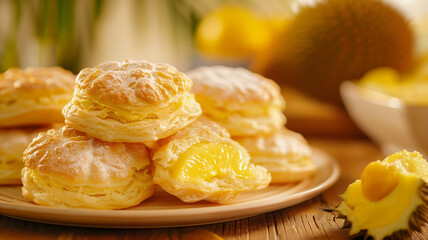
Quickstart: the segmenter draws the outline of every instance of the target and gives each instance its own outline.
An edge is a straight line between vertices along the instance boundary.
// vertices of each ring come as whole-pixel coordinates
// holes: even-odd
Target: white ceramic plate
[[[8,216],[32,221],[65,225],[92,227],[141,228],[164,227],[198,225],[233,220],[256,215],[291,206],[311,198],[328,188],[338,179],[340,171],[338,165],[334,159],[319,149],[313,149],[313,157],[319,168],[313,177],[294,184],[274,185],[262,190],[243,193],[229,204],[225,205],[215,204],[207,202],[190,203],[184,203],[166,192],[159,190],[153,196],[136,207],[120,210],[104,210],[59,208],[40,206],[24,199],[21,195],[21,186],[6,186],[0,187],[0,213]]]

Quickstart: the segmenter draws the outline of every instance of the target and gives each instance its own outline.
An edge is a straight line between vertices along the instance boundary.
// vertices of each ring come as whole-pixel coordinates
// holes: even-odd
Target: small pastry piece
[[[74,99],[64,108],[63,113],[67,124],[76,129],[102,140],[112,142],[151,142],[170,135],[194,121],[201,113],[201,109],[190,90],[192,82],[187,76],[167,64],[153,64],[143,61],[132,61],[128,60],[124,62],[108,62],[92,68],[83,69],[77,77]]]
[[[64,121],[61,111],[66,104],[72,99],[74,87],[74,82],[75,76],[70,72],[59,67],[50,67],[48,68],[28,68],[24,70],[12,68],[0,75],[0,127],[10,127],[49,124]]]
[[[171,136],[160,141],[160,146],[154,153],[153,159],[154,169],[154,182],[159,185],[165,190],[185,202],[194,202],[202,200],[207,200],[213,202],[224,203],[233,198],[243,191],[262,189],[268,186],[271,178],[266,169],[249,163],[250,157],[245,149],[236,142],[231,139],[228,132],[217,124],[211,121],[202,119],[195,122]]]
[[[152,195],[154,191],[154,185],[152,181],[152,177],[149,172],[150,162],[146,147],[141,143],[113,143],[101,141],[69,127],[65,126],[59,130],[50,130],[37,136],[26,150],[23,158],[25,166],[22,171],[22,179],[23,185],[22,192],[24,197],[38,204],[59,207],[110,209],[118,209],[134,206]]]
[[[374,240],[387,239],[407,239],[413,231],[421,231],[420,226],[427,222],[428,216],[428,162],[417,152],[408,152],[404,150],[393,154],[389,156],[382,161],[376,161],[368,164],[362,173],[361,178],[348,186],[347,190],[340,196],[343,200],[339,206],[335,209],[341,216],[346,219],[346,225],[350,226],[350,232],[351,238],[359,236],[363,239],[368,239],[370,235]]]
[[[248,136],[264,134],[268,134],[282,127],[285,123],[286,119],[282,111],[285,109],[285,101],[281,95],[279,86],[271,80],[242,68],[234,68],[222,66],[212,66],[210,67],[200,67],[189,72],[188,75],[194,83],[191,91],[194,92],[197,100],[201,105],[203,114],[227,129],[232,136]]]
[[[28,146],[32,141],[40,132],[48,130],[48,128],[18,128],[14,129],[0,129],[0,185],[17,184],[21,184],[21,171],[24,166],[22,158],[23,153]]]
[[[299,181],[309,177],[316,171],[316,166],[311,157],[311,149],[303,137],[299,134],[283,127],[275,133],[265,136],[239,137],[233,138],[248,150],[251,156],[251,162],[264,167],[271,173],[272,179],[272,183],[283,183]]]

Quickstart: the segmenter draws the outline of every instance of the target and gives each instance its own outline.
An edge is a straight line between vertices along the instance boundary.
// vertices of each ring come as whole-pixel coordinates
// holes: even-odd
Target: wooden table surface
[[[307,137],[308,142],[313,146],[320,148],[335,158],[341,168],[341,174],[339,180],[331,187],[321,194],[309,200],[294,206],[276,211],[244,219],[209,225],[177,228],[151,229],[109,229],[72,227],[37,223],[0,216],[0,239],[56,239],[60,240],[79,239],[169,239],[173,240],[184,239],[294,239],[347,239],[347,230],[340,230],[344,220],[336,219],[330,214],[321,210],[321,208],[331,208],[337,205],[340,201],[338,194],[343,193],[348,185],[359,177],[360,173],[368,162],[384,158],[378,147],[366,138],[356,137]],[[423,235],[428,236],[428,229],[424,228],[422,233],[413,235],[414,239],[428,239]]]

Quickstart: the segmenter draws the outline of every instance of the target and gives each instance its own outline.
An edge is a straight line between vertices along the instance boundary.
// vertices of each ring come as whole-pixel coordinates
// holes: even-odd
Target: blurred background
[[[184,71],[201,64],[213,62],[243,65],[248,64],[257,51],[266,51],[268,45],[273,43],[274,38],[283,31],[302,7],[326,1],[306,0],[202,0],[196,1],[186,0],[31,0],[0,0],[0,63],[1,72],[12,66],[24,67],[59,65],[76,72],[85,67],[95,65],[108,60],[141,59],[157,62],[166,62],[175,66]],[[420,41],[422,36],[428,36],[427,24],[428,2],[424,0],[382,0],[396,8],[415,29],[418,52],[427,51],[428,41]]]
[[[200,64],[201,60],[196,45],[197,25],[212,13],[225,6],[236,6],[230,13],[221,13],[217,14],[221,22],[214,31],[222,31],[218,29],[222,23],[227,28],[226,41],[234,41],[236,45],[229,48],[239,47],[238,41],[245,43],[253,40],[245,38],[266,34],[265,26],[259,26],[241,39],[239,32],[240,28],[251,29],[264,19],[276,18],[280,19],[291,16],[291,0],[272,0],[268,1],[248,0],[236,1],[218,0],[203,0],[199,1],[185,0],[65,0],[0,0],[0,62],[1,72],[14,65],[19,67],[60,65],[77,73],[81,68],[95,65],[108,60],[141,59],[156,62],[166,62],[184,71]],[[245,58],[249,57],[244,51],[250,51],[254,49],[245,49],[241,51]],[[213,54],[217,49],[208,49],[204,47],[203,51],[207,50]],[[237,23],[233,22],[241,17],[246,18]],[[216,28],[216,23],[212,23],[210,27]],[[221,60],[228,60],[228,55]],[[223,57],[220,51],[218,56]],[[238,62],[245,59],[241,58]]]
[[[184,72],[201,65],[221,64],[244,67],[273,79],[281,85],[287,102],[287,123],[290,128],[303,133],[340,135],[342,134],[360,134],[344,111],[337,88],[343,80],[361,78],[365,72],[375,67],[386,66],[396,69],[400,73],[411,71],[414,66],[428,55],[428,0],[331,0],[327,1],[301,0],[106,0],[0,0],[0,71],[4,72],[11,67],[21,68],[59,65],[77,74],[81,69],[111,60],[134,59],[168,63]]]

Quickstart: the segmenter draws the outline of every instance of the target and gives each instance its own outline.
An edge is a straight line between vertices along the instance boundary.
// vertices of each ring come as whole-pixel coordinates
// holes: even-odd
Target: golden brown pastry
[[[271,173],[272,179],[272,183],[283,183],[299,181],[309,177],[315,172],[317,168],[311,156],[311,149],[303,137],[299,134],[283,127],[273,134],[266,136],[240,137],[233,138],[248,150],[251,156],[251,162],[264,167]]]
[[[59,67],[49,67],[47,68],[28,68],[24,70],[12,68],[1,74],[0,75],[0,127],[9,127],[47,124],[65,121],[61,113],[62,109],[71,99],[73,95],[74,83],[75,76],[70,72]]]
[[[24,197],[38,204],[59,207],[114,209],[126,208],[137,205],[142,201],[151,196],[154,190],[154,186],[150,172],[150,160],[145,146],[141,143],[115,143],[105,142],[91,137],[86,134],[66,126],[58,130],[50,130],[37,136],[26,150],[23,158],[25,166],[22,171],[22,179],[23,185],[22,192]]]
[[[286,118],[282,112],[285,107],[285,101],[281,95],[279,86],[271,80],[242,68],[236,68],[221,66],[212,66],[208,67],[200,67],[189,72],[188,75],[194,83],[191,91],[195,94],[197,100],[201,105],[203,114],[215,121],[227,129],[232,136],[248,136],[264,134],[268,134],[282,127],[286,123]]]
[[[74,99],[64,108],[63,113],[67,124],[94,137],[111,142],[138,142],[155,141],[170,135],[194,121],[201,113],[201,109],[190,90],[192,82],[187,76],[167,64],[154,64],[144,61],[134,61],[128,60],[124,62],[108,62],[92,68],[83,69],[77,77]]]
[[[270,176],[266,169],[249,163],[250,157],[245,149],[236,142],[231,139],[229,134],[226,130],[215,123],[204,119],[200,119],[173,135],[159,142],[159,148],[154,151],[153,161],[154,169],[154,182],[159,185],[165,190],[185,202],[193,202],[202,200],[206,200],[214,202],[223,203],[235,197],[243,191],[254,190],[261,189],[267,187],[270,181]]]
[[[21,171],[24,166],[22,158],[23,153],[28,146],[32,141],[40,132],[48,130],[48,128],[16,128],[12,129],[0,129],[0,185],[17,184],[21,184]]]

